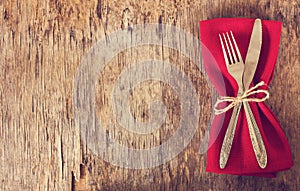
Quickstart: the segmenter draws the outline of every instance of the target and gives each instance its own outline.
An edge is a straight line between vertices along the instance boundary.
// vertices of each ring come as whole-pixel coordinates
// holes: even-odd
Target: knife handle
[[[247,102],[243,102],[245,110],[247,121],[249,132],[252,144],[255,154],[258,163],[260,167],[260,168],[264,169],[266,167],[267,163],[267,155],[263,140],[257,124],[254,116],[250,107],[249,103],[246,101]]]
[[[241,108],[242,104],[240,103],[234,107],[233,110],[231,118],[222,144],[220,155],[219,164],[221,169],[224,169],[227,163],[230,153],[235,132],[236,128],[237,122]]]

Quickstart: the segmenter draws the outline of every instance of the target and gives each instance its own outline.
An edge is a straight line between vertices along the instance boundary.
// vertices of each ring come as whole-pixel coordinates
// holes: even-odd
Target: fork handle
[[[255,155],[260,168],[264,169],[266,167],[267,163],[267,155],[263,140],[257,124],[254,116],[248,102],[243,102],[245,110],[248,127],[251,140]]]
[[[227,163],[230,153],[235,132],[236,128],[237,121],[238,119],[242,104],[240,103],[234,107],[233,110],[231,118],[222,144],[220,155],[219,164],[221,169],[224,169]]]

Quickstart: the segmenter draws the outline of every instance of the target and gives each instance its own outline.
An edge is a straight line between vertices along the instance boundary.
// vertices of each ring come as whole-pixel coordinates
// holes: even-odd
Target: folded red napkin
[[[222,170],[219,165],[220,152],[224,137],[231,117],[232,109],[224,113],[214,117],[210,131],[209,146],[207,156],[207,172],[242,175],[272,177],[276,177],[276,172],[288,169],[293,165],[292,157],[290,147],[279,122],[272,112],[264,102],[249,102],[251,108],[256,120],[264,142],[268,159],[266,168],[262,169],[258,165],[250,138],[245,112],[242,106],[238,121],[231,151],[226,167]],[[218,34],[232,30],[244,61],[245,60],[254,22],[255,19],[241,18],[219,18],[200,22],[200,35],[202,47],[202,55],[206,72],[215,88],[218,92],[220,96],[237,96],[238,86],[236,82],[228,72],[226,67]],[[259,62],[251,86],[251,87],[262,81],[269,85],[273,76],[278,53],[278,47],[280,42],[281,26],[281,22],[262,20],[262,47]],[[254,95],[261,98],[264,95]],[[272,94],[269,98],[272,99]]]

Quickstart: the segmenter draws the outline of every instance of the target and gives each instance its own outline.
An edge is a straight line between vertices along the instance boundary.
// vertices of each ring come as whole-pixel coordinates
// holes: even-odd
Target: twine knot
[[[262,102],[268,99],[269,97],[269,93],[267,90],[259,89],[258,88],[262,86],[267,86],[267,84],[263,81],[262,81],[253,87],[247,90],[240,96],[235,97],[225,96],[218,98],[214,106],[214,111],[216,115],[223,113],[234,107],[239,104],[245,102]],[[264,93],[265,95],[264,97],[260,98],[249,98],[249,96],[260,93]],[[223,102],[231,102],[229,105],[224,108],[218,109],[218,105]]]

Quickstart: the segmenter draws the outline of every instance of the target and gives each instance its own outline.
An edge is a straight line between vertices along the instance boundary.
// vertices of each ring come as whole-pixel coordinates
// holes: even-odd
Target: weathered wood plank
[[[300,134],[298,130],[300,113],[299,107],[299,42],[300,4],[299,0],[281,1],[270,0],[254,1],[231,0],[213,1],[184,0],[180,1],[134,1],[100,0],[96,1],[62,0],[39,1],[30,0],[26,1],[0,1],[0,32],[0,146],[0,190],[151,190],[300,190],[300,165],[299,144]],[[191,33],[198,38],[199,34],[199,21],[218,17],[247,17],[278,20],[283,22],[282,37],[275,77],[270,89],[271,97],[268,103],[281,122],[292,149],[295,164],[291,170],[280,173],[276,179],[209,174],[205,172],[205,164],[206,156],[198,153],[199,145],[207,125],[211,104],[204,102],[210,95],[206,80],[192,62],[174,50],[152,46],[146,46],[141,49],[134,49],[122,52],[109,63],[109,65],[99,77],[97,86],[98,114],[104,121],[112,118],[109,106],[109,92],[121,71],[135,61],[150,58],[161,58],[181,68],[189,77],[197,89],[199,100],[202,104],[199,127],[189,146],[174,159],[158,167],[141,170],[132,170],[113,166],[89,151],[81,140],[79,130],[75,127],[72,98],[75,74],[82,58],[97,41],[117,30],[126,30],[136,24],[147,23],[160,23],[177,26]],[[152,136],[135,136],[114,125],[106,125],[109,134],[117,139],[119,143],[136,148],[150,147],[165,142],[176,129],[178,113],[177,97],[169,86],[162,83],[150,82],[145,84],[132,95],[131,110],[140,119],[145,121],[148,117],[147,102],[154,97],[169,104],[169,124]],[[146,101],[140,108],[138,104],[142,100]],[[77,176],[79,183],[72,176],[72,172]]]

